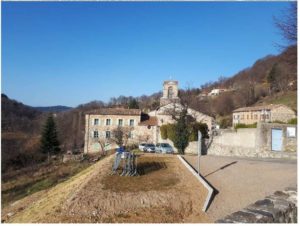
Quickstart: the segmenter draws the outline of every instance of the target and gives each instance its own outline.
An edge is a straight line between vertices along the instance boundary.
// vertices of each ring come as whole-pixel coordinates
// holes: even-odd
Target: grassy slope
[[[24,169],[20,172],[11,172],[3,175],[2,178],[2,188],[1,186],[2,198],[1,203],[3,208],[8,205],[8,204],[27,196],[39,191],[52,187],[78,173],[86,168],[91,165],[87,160],[82,162],[76,162],[45,164],[41,164],[37,167]]]
[[[285,93],[279,93],[273,96],[268,96],[262,100],[257,103],[258,104],[260,105],[265,104],[283,104],[291,108],[296,111],[297,111],[297,91],[289,91]]]
[[[58,211],[59,208],[66,199],[71,197],[74,193],[76,189],[85,185],[85,183],[95,170],[100,162],[99,162],[89,167],[77,174],[73,176],[69,179],[56,185],[56,186],[51,189],[44,190],[37,193],[39,196],[38,200],[34,202],[31,202],[31,196],[26,197],[19,202],[28,203],[27,208],[22,211],[14,216],[10,221],[17,223],[20,222],[40,222],[46,214],[48,214],[54,211]]]

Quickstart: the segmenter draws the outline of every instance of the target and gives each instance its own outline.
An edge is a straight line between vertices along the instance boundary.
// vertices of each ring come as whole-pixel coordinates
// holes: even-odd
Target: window
[[[130,131],[128,135],[130,137],[128,138],[133,138],[133,133]]]
[[[94,125],[99,125],[99,119],[94,119]]]
[[[130,126],[134,126],[134,119],[130,119],[129,124]]]
[[[111,136],[110,131],[106,131],[106,137],[108,140]]]
[[[169,87],[168,88],[168,98],[172,99],[173,97],[173,87],[171,86]]]
[[[247,119],[249,119],[249,115],[247,113]]]
[[[242,121],[244,119],[244,115],[242,115],[241,117]]]
[[[258,117],[257,118],[257,114],[256,115],[255,113],[254,118],[256,121]]]
[[[94,131],[93,136],[94,138],[98,138],[99,136],[99,135],[98,131]]]
[[[111,125],[111,119],[106,119],[106,125]]]
[[[287,137],[296,137],[296,128],[294,127],[287,127]]]
[[[118,122],[118,126],[122,126],[123,124],[123,119],[119,119]]]

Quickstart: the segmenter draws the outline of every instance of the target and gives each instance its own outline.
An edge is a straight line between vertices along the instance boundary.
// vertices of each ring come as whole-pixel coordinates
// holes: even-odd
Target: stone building
[[[85,141],[84,152],[89,153],[98,152],[104,149],[108,150],[117,147],[115,143],[113,143],[111,138],[113,130],[121,126],[125,132],[128,133],[128,140],[127,144],[132,144],[130,143],[138,144],[142,142],[154,143],[155,144],[159,142],[167,142],[173,145],[171,141],[167,140],[162,140],[160,133],[160,126],[166,124],[175,122],[170,114],[171,111],[180,111],[182,108],[178,94],[178,81],[169,80],[164,82],[163,87],[163,96],[160,100],[160,107],[146,114],[138,109],[110,108],[104,108],[91,111],[86,113],[85,120]],[[211,117],[189,108],[188,110],[188,114],[195,118],[199,122],[206,123],[210,131],[212,131],[214,124],[214,119]]]
[[[131,131],[141,122],[141,110],[137,109],[110,108],[103,108],[95,110],[86,113],[85,120],[85,141],[84,152],[86,153],[95,152],[99,152],[102,148],[103,145],[109,149],[111,148],[111,142],[110,140],[113,130],[120,126],[128,129],[130,133],[127,135],[129,136],[128,140],[134,139],[134,131]]]
[[[278,121],[287,122],[291,119],[296,118],[296,114],[293,110],[286,106],[281,104],[277,105],[270,104],[270,105],[247,107],[239,108],[233,111],[233,126],[237,124],[251,124],[261,122],[273,122]]]
[[[166,105],[170,103],[179,103],[180,101],[179,97],[178,96],[178,81],[170,80],[166,81],[164,81],[163,86],[163,95],[160,99],[160,106],[162,106]]]

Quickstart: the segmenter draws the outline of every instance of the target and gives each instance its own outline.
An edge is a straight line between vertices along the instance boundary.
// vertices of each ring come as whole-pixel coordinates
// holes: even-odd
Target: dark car
[[[146,144],[143,150],[145,151],[143,152],[147,152],[154,153],[155,151],[155,145],[153,144]]]

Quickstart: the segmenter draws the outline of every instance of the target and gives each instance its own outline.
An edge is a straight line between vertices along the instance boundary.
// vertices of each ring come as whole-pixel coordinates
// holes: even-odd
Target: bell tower
[[[178,91],[178,81],[172,80],[166,80],[168,81],[164,81],[163,86],[163,97],[160,98],[160,106],[166,105],[166,104],[179,102]]]

